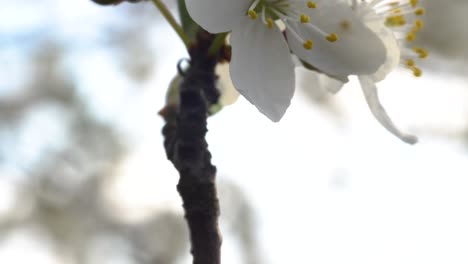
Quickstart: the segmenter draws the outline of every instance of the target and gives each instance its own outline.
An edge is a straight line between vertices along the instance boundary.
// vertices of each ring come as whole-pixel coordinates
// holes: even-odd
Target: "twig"
[[[162,131],[165,138],[164,144],[168,158],[179,172],[180,178],[177,189],[182,198],[184,210],[190,233],[193,260],[193,264],[220,264],[220,256],[221,237],[218,228],[219,207],[215,181],[216,169],[211,163],[211,157],[205,137],[207,130],[208,107],[217,102],[219,94],[215,86],[216,75],[214,71],[218,58],[208,55],[208,50],[214,39],[212,35],[203,33],[198,36],[198,41],[190,49],[190,66],[183,74],[184,78],[180,88],[180,104],[176,106],[166,106],[160,113],[167,122]]]

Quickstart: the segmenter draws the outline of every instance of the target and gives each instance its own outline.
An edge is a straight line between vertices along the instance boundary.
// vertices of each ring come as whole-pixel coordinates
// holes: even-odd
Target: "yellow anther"
[[[390,27],[404,26],[406,24],[406,20],[404,16],[402,15],[394,15],[396,16],[391,16],[386,18],[385,24]]]
[[[421,77],[422,75],[422,70],[420,68],[416,67],[412,67],[411,69],[412,71],[414,76],[417,77]]]
[[[313,41],[309,39],[305,41],[303,45],[304,48],[308,50],[311,50],[313,47]]]
[[[315,2],[309,1],[307,3],[307,7],[313,9],[315,9],[317,6]]]
[[[406,66],[410,67],[414,67],[415,65],[415,63],[413,59],[407,59],[405,63],[406,65]]]
[[[330,35],[326,36],[326,39],[330,42],[336,42],[338,39],[338,35],[335,33],[331,33]]]
[[[421,16],[419,15],[424,15],[425,11],[423,8],[418,8],[420,9],[417,9],[414,11],[415,15]]]
[[[410,0],[410,4],[413,8],[414,7],[419,4],[417,3],[420,1],[416,0]]]
[[[395,14],[401,14],[402,12],[403,11],[399,8],[395,8],[397,9],[393,9],[391,12]]]
[[[273,27],[274,23],[272,19],[271,18],[267,18],[266,20],[267,24],[267,27],[271,29]]]
[[[428,51],[422,48],[416,47],[412,49],[414,50],[413,51],[419,55],[417,56],[421,59],[424,59],[428,57],[429,53]]]
[[[254,20],[257,18],[257,14],[256,11],[252,10],[249,10],[248,12],[248,16],[252,19]]]
[[[409,42],[411,42],[415,40],[416,36],[416,32],[412,32],[414,31],[410,32],[406,35],[406,40]]]
[[[310,21],[310,17],[305,14],[301,14],[300,18],[300,22],[303,23],[309,23]]]
[[[419,31],[420,30],[422,29],[424,25],[423,21],[422,21],[418,19],[415,21],[415,25],[414,23],[415,27],[414,28]]]

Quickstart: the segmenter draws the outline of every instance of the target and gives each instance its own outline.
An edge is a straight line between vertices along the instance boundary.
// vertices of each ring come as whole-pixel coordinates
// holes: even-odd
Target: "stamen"
[[[416,77],[421,77],[422,75],[422,70],[420,68],[413,66],[415,67],[411,67],[412,72],[413,70],[413,75]]]
[[[313,47],[313,41],[309,39],[305,41],[303,45],[304,48],[308,50],[311,50]]]
[[[416,38],[416,32],[411,31],[411,32],[408,33],[406,37],[406,40],[409,42],[411,42],[415,40]]]
[[[268,18],[266,19],[267,23],[267,27],[271,29],[273,27],[274,23],[274,21],[270,18]]]
[[[301,14],[300,18],[300,22],[306,24],[304,23],[309,23],[310,21],[310,17],[305,14]]]
[[[309,50],[311,50],[313,47],[314,42],[310,39],[304,40],[296,31],[292,26],[287,23],[285,23],[285,26],[290,30],[288,31],[292,34],[290,36],[294,38],[298,41],[303,43],[303,45],[304,49]]]
[[[421,77],[423,73],[421,69],[415,64],[418,60],[427,58],[429,56],[429,52],[425,49],[418,47],[408,48],[401,42],[405,41],[412,42],[416,39],[418,33],[424,26],[423,21],[417,17],[425,14],[425,10],[419,6],[419,0],[362,0],[361,2],[364,3],[381,18],[384,18],[385,27],[386,26],[391,29],[397,39],[400,43],[400,64],[410,70],[415,77]],[[358,0],[352,1],[353,2],[359,2]]]
[[[255,10],[255,9],[260,2],[260,0],[256,0],[254,1],[253,1],[249,8],[247,12],[247,15],[253,20],[255,20],[258,16],[256,11]]]
[[[336,42],[338,39],[338,35],[336,33],[333,33],[329,34],[327,37],[326,35],[326,39],[330,42]]]
[[[250,11],[255,9],[259,3],[260,1],[261,0],[257,0],[253,1],[248,10]]]
[[[269,28],[272,28],[275,24],[275,19],[281,20],[292,33],[293,37],[302,43],[305,49],[310,50],[315,45],[311,39],[304,39],[303,34],[298,32],[300,27],[306,27],[306,29],[315,31],[324,37],[328,42],[335,42],[339,40],[338,34],[331,32],[325,32],[319,27],[313,23],[311,23],[311,18],[308,14],[306,8],[313,9],[317,8],[316,2],[310,1],[306,1],[306,6],[304,6],[304,2],[300,0],[253,0],[247,12],[247,16],[254,20],[261,17],[261,21]]]
[[[418,18],[415,22],[415,29],[420,30],[422,29],[424,25],[423,21],[419,20]]]
[[[411,14],[409,13],[414,14],[415,8],[417,4],[417,2],[415,3],[411,3],[411,1],[406,2],[402,0],[394,2],[393,2],[382,5],[378,7],[372,7],[372,3],[371,6],[377,14],[398,14],[402,15]],[[383,2],[387,0],[383,0],[379,2]],[[414,6],[412,5],[415,4]]]
[[[428,57],[429,53],[428,51],[422,48],[416,47],[414,47],[413,50],[416,54],[417,53],[419,58],[424,59]]]
[[[402,26],[406,24],[406,20],[404,16],[402,15],[397,15],[395,16],[391,16],[386,18],[385,25],[389,26],[390,27]]]
[[[256,11],[252,10],[249,10],[248,12],[248,16],[253,20],[255,20],[257,18],[257,14]]]
[[[313,9],[315,9],[317,7],[316,3],[312,2],[313,1],[308,1],[307,3],[307,7]]]
[[[425,11],[423,8],[418,8],[420,9],[415,10],[414,14],[418,16],[424,15]]]

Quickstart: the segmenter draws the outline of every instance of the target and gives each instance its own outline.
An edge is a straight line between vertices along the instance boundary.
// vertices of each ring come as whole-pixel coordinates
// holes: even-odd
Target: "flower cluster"
[[[236,89],[272,121],[279,121],[289,106],[294,92],[295,80],[294,69],[296,60],[345,83],[352,74],[358,76],[367,101],[372,112],[378,121],[388,130],[404,141],[410,143],[416,142],[416,138],[398,131],[380,104],[375,83],[385,78],[387,74],[400,64],[411,70],[415,76],[421,76],[422,72],[416,65],[417,60],[427,58],[427,51],[418,47],[412,49],[404,48],[403,42],[412,42],[423,24],[419,17],[425,11],[419,7],[417,0],[320,0],[313,1],[303,0],[186,0],[187,9],[194,20],[206,30],[212,33],[231,32],[232,58],[230,68],[231,78]]]
[[[323,0],[317,2],[297,0],[186,0],[187,8],[193,19],[209,32],[216,33],[231,31],[232,58],[230,68],[232,81],[240,93],[251,102],[263,113],[273,121],[277,121],[281,119],[289,105],[294,92],[295,79],[294,72],[294,64],[290,53],[291,49],[301,60],[313,64],[322,70],[334,71],[335,75],[346,76],[352,74],[369,74],[385,61],[385,48],[379,38],[356,17],[349,5],[343,2]],[[340,22],[334,17],[338,16],[354,24],[353,31],[342,33]],[[359,39],[365,39],[367,44],[363,46]],[[286,32],[285,38],[280,27],[284,27]],[[347,47],[352,47],[351,53]]]

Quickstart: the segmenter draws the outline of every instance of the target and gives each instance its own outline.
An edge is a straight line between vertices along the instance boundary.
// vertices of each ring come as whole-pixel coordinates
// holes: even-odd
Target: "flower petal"
[[[381,17],[374,12],[371,8],[366,5],[361,5],[364,10],[360,11],[364,14],[363,20],[369,29],[370,29],[378,35],[384,44],[387,51],[387,57],[385,63],[381,65],[379,69],[374,73],[370,76],[374,82],[378,82],[384,79],[388,73],[389,73],[399,65],[401,53],[399,44],[397,40],[392,32],[385,24],[384,18]]]
[[[342,81],[332,78],[324,74],[318,73],[316,73],[318,76],[319,83],[322,88],[330,93],[335,94],[339,92],[343,86],[344,84]]]
[[[344,84],[344,82],[330,77],[324,74],[318,72],[305,69],[301,67],[297,67],[296,78],[300,78],[299,84],[308,90],[319,90],[323,93],[324,92],[335,94],[340,91]],[[314,93],[320,93],[319,91]]]
[[[380,104],[378,95],[377,88],[372,80],[369,76],[359,76],[359,80],[364,94],[367,102],[372,113],[377,120],[390,132],[399,138],[406,143],[413,144],[417,142],[417,137],[411,135],[405,134],[398,130],[390,118],[381,104]]]
[[[238,91],[272,121],[276,122],[280,120],[289,106],[293,95],[295,86],[294,67],[287,44],[280,30],[276,26],[270,29],[260,21],[246,20],[241,23],[239,28],[234,29],[231,36],[232,52],[232,58],[230,67],[231,77],[235,87]]]
[[[386,57],[386,50],[384,45],[378,36],[373,32],[361,21],[347,4],[340,2],[334,4],[323,2],[323,5],[318,4],[318,8],[307,10],[307,13],[312,19],[311,23],[327,34],[336,33],[339,39],[334,42],[327,41],[324,35],[309,25],[298,23],[290,23],[291,28],[303,38],[313,40],[314,46],[312,50],[308,50],[304,49],[303,44],[292,36],[291,29],[287,28],[288,41],[293,52],[303,60],[329,75],[336,76],[361,75],[368,75],[376,72],[385,61]]]
[[[199,24],[203,28],[211,33],[217,33],[231,31],[243,19],[249,19],[246,13],[252,1],[250,0],[185,0],[188,11],[193,20]]]
[[[231,105],[232,104],[236,102],[239,96],[239,93],[235,88],[232,82],[229,71],[229,64],[227,63],[221,63],[216,66],[216,73],[218,77],[217,86],[221,94],[219,99],[219,103],[223,106]]]

